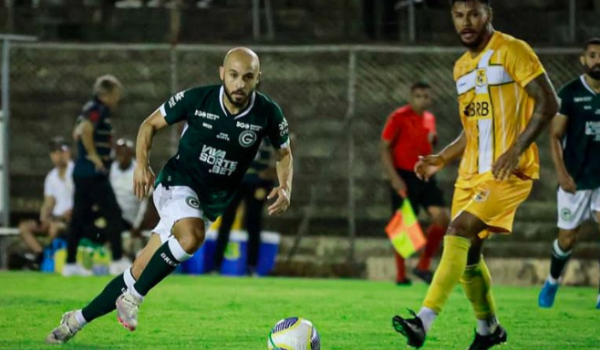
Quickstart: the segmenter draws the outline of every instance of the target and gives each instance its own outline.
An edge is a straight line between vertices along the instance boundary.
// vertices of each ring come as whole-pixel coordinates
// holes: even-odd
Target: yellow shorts
[[[452,206],[452,218],[454,218],[463,211],[467,211],[480,219],[490,227],[478,235],[484,239],[488,237],[490,232],[498,232],[511,233],[517,207],[527,199],[531,191],[533,183],[532,179],[523,179],[513,175],[509,179],[502,181],[496,181],[490,172],[486,173],[480,174],[468,180],[459,178],[456,183]]]

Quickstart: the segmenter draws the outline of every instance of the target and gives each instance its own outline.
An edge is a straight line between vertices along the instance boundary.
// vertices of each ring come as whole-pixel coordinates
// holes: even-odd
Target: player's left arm
[[[289,209],[292,190],[293,170],[293,159],[291,149],[291,147],[280,148],[277,152],[278,160],[276,164],[276,169],[279,186],[272,190],[268,197],[270,199],[277,197],[276,201],[271,205],[268,208],[269,215],[275,215],[283,212]]]
[[[512,172],[517,168],[520,156],[537,138],[540,134],[548,125],[554,116],[558,113],[559,107],[558,97],[552,84],[546,73],[543,73],[526,85],[525,89],[530,97],[535,100],[535,105],[532,117],[524,130],[518,137],[516,141],[494,164],[492,170],[494,177],[499,180],[503,180],[509,177]]]
[[[293,160],[291,148],[290,136],[288,123],[279,107],[274,103],[272,111],[273,113],[270,127],[268,128],[267,135],[271,143],[276,150],[278,160],[276,164],[276,169],[279,186],[274,188],[266,199],[271,199],[276,198],[275,202],[268,207],[268,211],[269,215],[276,215],[284,212],[289,208],[292,190],[293,170]]]
[[[492,167],[492,173],[497,180],[507,179],[518,166],[520,155],[525,152],[557,113],[559,108],[559,103],[557,95],[551,82],[547,75],[541,62],[533,50],[526,42],[519,40],[513,40],[507,46],[503,66],[518,85],[522,87],[533,100],[535,105],[533,114],[526,127],[521,133],[514,144],[502,155],[496,161]]]

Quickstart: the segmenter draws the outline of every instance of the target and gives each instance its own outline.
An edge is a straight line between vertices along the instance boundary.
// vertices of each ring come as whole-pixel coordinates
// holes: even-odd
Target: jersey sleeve
[[[394,114],[393,114],[389,116],[387,121],[383,129],[381,137],[383,141],[392,142],[395,140],[400,130],[400,125],[398,122],[398,118],[396,118]]]
[[[85,120],[86,120],[92,123],[95,127],[97,124],[101,119],[102,115],[102,111],[97,108],[99,107],[89,104],[85,106],[84,107],[77,121],[77,123],[79,123]]]
[[[508,50],[506,54],[505,67],[515,82],[524,88],[532,81],[539,76],[546,72],[541,62],[531,47],[523,41],[519,40],[515,40],[508,45]]]
[[[572,96],[570,96],[569,92],[567,87],[563,87],[559,92],[558,94],[560,102],[560,108],[559,112],[560,114],[568,117],[571,112],[570,113],[571,108]]]
[[[189,90],[187,91],[181,91],[174,95],[168,100],[159,108],[161,113],[165,119],[168,124],[171,125],[184,120],[187,120],[188,114],[188,108],[190,96]]]
[[[273,117],[272,122],[269,128],[267,135],[271,143],[275,149],[280,149],[289,147],[289,126],[287,121],[280,107],[275,104],[273,106]]]
[[[50,173],[45,177],[44,186],[44,197],[50,196],[55,197],[54,190]]]
[[[424,126],[428,132],[429,133],[438,135],[437,134],[436,121],[435,116],[431,113],[425,113],[424,116],[424,121],[423,119]]]

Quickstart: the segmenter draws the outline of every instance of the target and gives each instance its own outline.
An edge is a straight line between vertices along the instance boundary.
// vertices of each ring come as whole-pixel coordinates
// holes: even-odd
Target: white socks
[[[143,296],[137,291],[133,285],[129,287],[128,288],[128,292],[134,296],[142,300],[142,301],[144,300],[144,296]]]
[[[78,323],[80,328],[86,325],[87,323],[87,322],[83,316],[82,314],[82,310],[77,310],[75,313],[75,317]]]
[[[493,334],[499,324],[498,319],[494,316],[493,316],[488,319],[484,320],[477,320],[477,333],[483,336],[487,336]]]
[[[417,315],[417,317],[418,317],[422,320],[425,331],[427,333],[431,327],[437,315],[434,311],[428,308],[424,307],[422,307]]]
[[[136,280],[133,276],[131,270],[131,268],[129,268],[123,273],[123,277],[125,285],[129,288],[132,288],[136,281]]]

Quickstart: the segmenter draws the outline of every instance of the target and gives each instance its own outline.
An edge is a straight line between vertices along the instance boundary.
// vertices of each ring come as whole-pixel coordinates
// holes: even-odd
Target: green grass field
[[[393,331],[390,319],[397,311],[406,314],[405,308],[419,308],[426,286],[398,287],[390,283],[347,280],[274,279],[237,279],[214,277],[171,276],[148,296],[141,310],[138,330],[131,333],[120,326],[113,313],[89,325],[65,346],[49,346],[44,343],[45,335],[57,325],[64,311],[80,308],[104,286],[110,277],[76,278],[67,279],[57,276],[33,273],[0,273],[0,349],[161,349],[266,350],[266,337],[271,327],[282,317],[300,316],[310,319],[321,333],[323,350],[406,349],[405,342]],[[568,350],[600,349],[600,310],[593,309],[597,290],[590,288],[562,288],[554,310],[539,310],[536,303],[538,288],[497,287],[496,292],[500,320],[509,332],[509,343],[502,349]],[[446,309],[432,329],[424,349],[465,349],[472,339],[475,324],[470,307],[461,290],[457,287]]]

